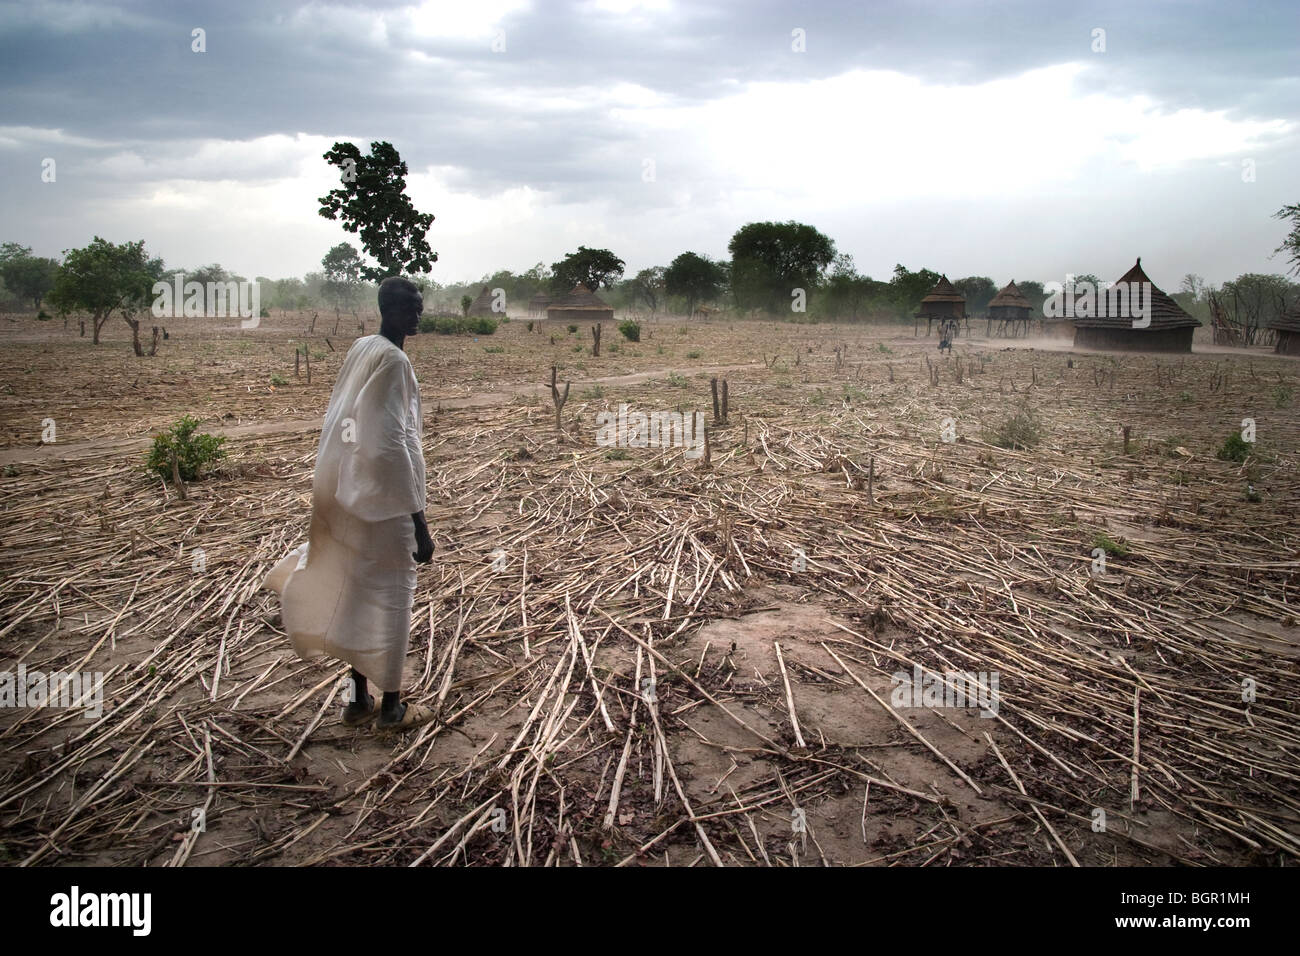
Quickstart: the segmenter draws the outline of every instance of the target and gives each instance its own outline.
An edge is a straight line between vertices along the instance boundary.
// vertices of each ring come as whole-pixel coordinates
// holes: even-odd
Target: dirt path
[[[0,465],[44,461],[52,459],[69,461],[101,456],[144,451],[152,439],[148,436],[129,438],[96,439],[81,442],[40,444],[32,447],[0,449]],[[520,384],[458,397],[422,396],[427,409],[431,404],[446,409],[483,407],[501,404],[520,396],[535,395],[543,398],[549,394],[549,384]],[[670,374],[711,374],[753,368],[756,362],[746,364],[699,367],[687,369],[663,368],[628,374],[584,379],[578,385],[636,385]],[[322,426],[323,416],[311,418],[252,423],[215,429],[215,433],[230,438],[279,434],[291,434],[317,430]]]

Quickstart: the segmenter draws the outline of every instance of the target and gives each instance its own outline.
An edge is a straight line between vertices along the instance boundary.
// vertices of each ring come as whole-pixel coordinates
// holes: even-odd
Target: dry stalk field
[[[438,721],[400,736],[352,730],[340,723],[342,664],[297,659],[280,627],[276,598],[259,586],[269,567],[306,536],[319,423],[355,327],[305,336],[309,316],[287,314],[248,331],[180,320],[154,358],[135,358],[120,320],[97,348],[57,322],[0,316],[0,671],[103,672],[103,715],[56,707],[0,709],[0,862],[9,865],[953,865],[1294,864],[1300,856],[1300,627],[1300,422],[1297,363],[1259,351],[1201,351],[1185,356],[1081,354],[1058,341],[958,338],[950,355],[908,327],[648,320],[635,344],[607,324],[598,359],[589,333],[515,318],[489,337],[420,335],[406,344],[423,392],[434,565],[420,570],[406,674],[407,698],[436,707]],[[182,496],[141,467],[150,436],[186,413],[228,438],[229,457]],[[596,415],[619,407],[704,413],[710,424],[707,461],[673,448],[612,448],[597,443]],[[996,674],[996,706],[898,706],[894,674]],[[1257,435],[1244,462],[1215,457],[1249,417]],[[551,366],[573,387],[557,432],[549,384]],[[728,421],[713,421],[712,377],[728,382]],[[311,356],[311,384],[293,353],[304,342]]]

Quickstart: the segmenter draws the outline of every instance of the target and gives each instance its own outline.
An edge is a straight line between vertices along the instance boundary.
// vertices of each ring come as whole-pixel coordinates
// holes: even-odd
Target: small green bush
[[[639,323],[633,320],[625,320],[618,325],[620,333],[629,341],[634,342],[640,342],[641,327]]]
[[[578,330],[578,326],[575,324],[569,324],[567,327],[567,331],[570,333],[576,333]]]
[[[181,479],[187,482],[197,480],[204,467],[226,457],[223,447],[227,438],[205,434],[193,434],[200,422],[187,414],[177,421],[166,431],[155,436],[153,444],[146,460],[146,469],[166,480],[172,479],[172,458],[174,452]]]
[[[51,318],[51,316],[43,310],[40,310],[37,317],[38,321],[49,321]]]
[[[699,359],[702,353],[696,350],[686,352],[686,357],[689,359]]]
[[[1293,392],[1291,388],[1280,383],[1273,388],[1272,393],[1276,408],[1283,408],[1287,407],[1291,404],[1293,397]]]
[[[505,347],[498,345],[492,345],[483,347],[484,352],[489,353],[505,353]]]
[[[446,316],[435,316],[431,317],[422,317],[419,324],[420,331],[446,335],[460,334],[493,335],[499,326],[497,320],[488,317]]]
[[[1249,457],[1253,450],[1251,443],[1245,441],[1239,432],[1235,431],[1227,437],[1215,456],[1222,460],[1237,462],[1243,462]]]
[[[1040,421],[1035,409],[1026,404],[995,427],[985,429],[984,440],[995,446],[1008,449],[1027,450],[1033,448],[1041,440],[1042,430]]]
[[[288,380],[283,376],[278,373],[272,373],[270,380],[271,385],[276,386],[284,386],[288,384]]]

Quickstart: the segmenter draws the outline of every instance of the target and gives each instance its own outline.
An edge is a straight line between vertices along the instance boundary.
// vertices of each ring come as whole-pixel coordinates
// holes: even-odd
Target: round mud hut
[[[960,325],[961,320],[966,318],[965,299],[952,285],[943,274],[932,291],[924,297],[917,311],[914,315],[914,319],[926,318],[927,322],[927,336],[930,335],[932,324],[936,321],[952,325],[955,331]],[[917,329],[914,320],[914,334]]]
[[[569,294],[554,298],[546,307],[546,319],[569,323],[585,321],[599,322],[608,320],[612,321],[614,317],[614,310],[594,293],[579,282]]]
[[[1074,347],[1095,350],[1125,350],[1151,352],[1191,352],[1193,333],[1202,324],[1155,285],[1142,269],[1139,256],[1134,266],[1119,279],[1111,289],[1097,290],[1095,307],[1081,310],[1079,301],[1075,302],[1073,319],[1075,326]]]
[[[988,330],[991,334],[996,324],[996,335],[1023,335],[1028,333],[1029,325],[1032,315],[1032,306],[1016,286],[1013,279],[990,301],[987,312]]]
[[[1266,327],[1275,331],[1277,338],[1274,350],[1276,354],[1300,355],[1300,305],[1267,323]]]

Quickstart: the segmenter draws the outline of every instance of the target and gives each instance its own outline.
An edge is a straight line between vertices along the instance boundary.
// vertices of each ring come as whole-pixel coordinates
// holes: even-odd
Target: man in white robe
[[[297,547],[270,572],[264,585],[280,594],[283,624],[297,653],[304,658],[327,655],[352,665],[350,695],[342,720],[349,726],[363,725],[377,715],[380,729],[405,729],[431,720],[434,713],[424,705],[403,703],[400,698],[402,671],[408,645],[416,572],[415,563],[430,563],[434,551],[424,512],[426,502],[421,403],[415,374],[403,348],[406,336],[416,334],[423,305],[419,289],[410,280],[390,276],[379,288],[380,333],[358,339],[349,350],[333,390],[322,430],[313,481],[312,517],[308,543]],[[379,709],[367,689],[368,680],[384,692]]]

